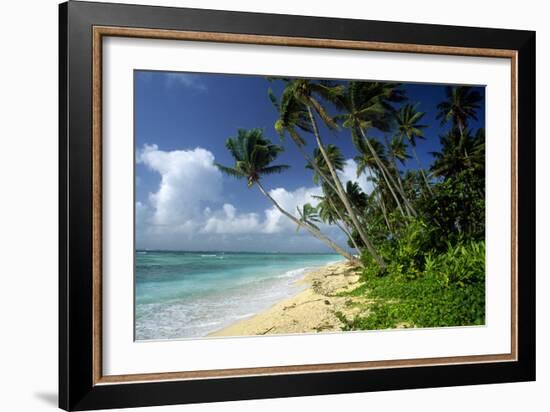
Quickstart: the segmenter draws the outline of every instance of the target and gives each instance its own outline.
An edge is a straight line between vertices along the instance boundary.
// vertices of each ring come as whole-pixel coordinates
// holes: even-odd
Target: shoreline
[[[337,296],[340,292],[348,292],[356,288],[359,284],[359,277],[356,267],[347,261],[329,264],[309,271],[301,278],[297,280],[296,284],[307,285],[307,288],[277,302],[270,307],[244,319],[239,320],[219,330],[209,333],[205,337],[257,336],[270,334],[283,334],[329,332],[341,331],[344,325],[337,315],[338,312],[348,317],[357,314],[358,308],[354,304],[357,298]]]

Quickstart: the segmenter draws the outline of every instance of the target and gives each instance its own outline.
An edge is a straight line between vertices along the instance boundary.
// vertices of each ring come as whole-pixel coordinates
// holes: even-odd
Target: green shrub
[[[394,238],[386,241],[379,246],[379,252],[388,265],[387,272],[413,279],[419,276],[423,268],[426,255],[431,249],[430,245],[431,237],[431,230],[421,219],[411,219],[406,222],[407,224],[397,232]],[[368,272],[366,275],[383,274],[374,260],[367,251],[362,254],[362,261],[364,266]]]
[[[349,296],[365,296],[376,303],[367,304],[368,314],[350,319],[341,318],[345,325],[344,330],[361,330],[394,328],[399,326],[408,327],[433,327],[479,325],[484,324],[485,318],[485,245],[483,241],[463,243],[455,245],[448,244],[447,250],[438,254],[432,251],[425,255],[409,246],[423,244],[425,236],[418,233],[420,227],[410,229],[410,234],[394,244],[394,256],[384,276],[380,276],[380,270],[374,265],[364,269],[362,278],[363,283],[353,291],[341,294]],[[371,259],[365,255],[362,262],[367,263]]]
[[[466,244],[450,245],[445,253],[433,257],[429,255],[426,259],[425,270],[426,275],[432,276],[438,279],[444,286],[455,285],[462,287],[473,283],[484,282],[485,278],[485,242],[470,242]]]

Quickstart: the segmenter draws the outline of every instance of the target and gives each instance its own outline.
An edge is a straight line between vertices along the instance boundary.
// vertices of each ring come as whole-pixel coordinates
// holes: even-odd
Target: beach
[[[159,339],[200,338],[264,311],[276,304],[306,289],[308,284],[300,282],[305,274],[343,260],[334,254],[214,252],[139,251],[136,255],[136,336],[137,340]]]
[[[212,337],[221,336],[239,336],[328,332],[334,332],[341,331],[344,325],[336,314],[340,313],[351,319],[365,305],[357,305],[358,300],[364,301],[363,297],[338,296],[339,293],[353,290],[358,286],[359,276],[357,268],[347,262],[339,262],[314,269],[306,273],[304,277],[295,282],[299,285],[306,287],[296,294],[278,302],[269,308],[248,318],[237,321],[230,325],[208,335]]]

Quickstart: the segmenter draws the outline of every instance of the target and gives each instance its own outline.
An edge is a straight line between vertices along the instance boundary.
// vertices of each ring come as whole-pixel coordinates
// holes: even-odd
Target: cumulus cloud
[[[309,236],[303,231],[296,235],[296,225],[266,200],[263,212],[252,213],[240,211],[232,204],[224,202],[223,177],[215,165],[214,155],[209,151],[200,147],[190,150],[163,151],[155,145],[146,145],[136,153],[136,161],[161,176],[157,190],[149,194],[147,201],[135,202],[137,247],[176,249],[207,249],[216,248],[222,250],[283,250],[302,236]],[[315,206],[319,201],[314,197],[322,194],[320,187],[301,187],[292,191],[280,187],[269,190],[270,194],[280,206],[293,215],[298,217],[297,209],[307,202]],[[369,190],[370,184],[364,177],[357,179],[355,175],[355,162],[350,158],[340,176],[344,184],[347,180],[357,181],[364,190]],[[339,237],[334,228],[323,225],[323,229],[329,232],[331,237]],[[312,245],[316,245],[317,240],[312,240]]]
[[[205,213],[207,219],[201,231],[203,233],[230,234],[250,233],[259,232],[261,228],[261,225],[258,214],[254,213],[250,213],[238,214],[236,209],[233,205],[225,203],[221,210],[210,216],[212,213],[209,207],[205,209]]]
[[[292,191],[288,191],[283,188],[277,188],[270,191],[270,195],[277,201],[282,208],[298,217],[297,208],[301,208],[302,205],[309,203],[315,207],[320,201],[314,196],[322,196],[322,191],[320,187],[302,187]],[[275,206],[265,211],[265,221],[263,227],[264,233],[279,233],[291,230],[296,228],[295,224],[281,213]],[[357,164],[353,159],[347,159],[345,163],[343,170],[338,173],[341,182],[345,186],[348,181],[357,182],[360,187],[364,192],[369,193],[372,191],[372,183],[368,181],[363,173],[359,178],[356,175]]]
[[[201,214],[204,202],[220,200],[222,191],[222,178],[221,173],[214,164],[214,157],[212,153],[204,149],[165,151],[159,150],[158,145],[145,145],[137,156],[137,162],[146,165],[149,169],[159,173],[161,177],[160,185],[157,192],[149,194],[149,202],[152,209],[151,223],[160,226],[180,226],[192,230],[195,226],[192,221]]]
[[[301,207],[304,203],[309,203],[315,206],[319,201],[313,196],[318,196],[322,194],[320,187],[314,187],[308,188],[302,187],[292,191],[288,191],[283,188],[277,188],[270,191],[269,193],[278,204],[285,210],[297,217],[297,207]],[[265,221],[263,227],[263,233],[278,233],[296,229],[296,224],[282,214],[275,206],[265,211]]]

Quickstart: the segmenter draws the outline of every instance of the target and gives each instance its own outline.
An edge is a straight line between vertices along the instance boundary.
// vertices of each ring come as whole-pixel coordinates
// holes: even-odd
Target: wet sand
[[[353,305],[360,299],[363,303],[365,298],[354,298],[347,296],[337,296],[338,293],[352,290],[359,286],[359,270],[348,262],[340,262],[319,268],[307,273],[298,283],[308,285],[306,289],[273,305],[272,307],[249,318],[241,320],[207,336],[248,336],[253,335],[331,332],[341,331],[344,325],[335,313],[341,312],[349,319],[358,313],[358,305]]]

